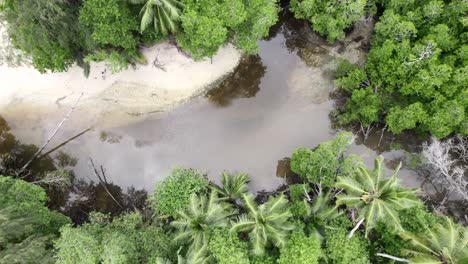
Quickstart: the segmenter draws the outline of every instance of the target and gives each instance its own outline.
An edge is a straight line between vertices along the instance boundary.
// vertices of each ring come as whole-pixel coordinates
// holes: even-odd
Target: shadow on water
[[[220,107],[225,107],[230,105],[234,99],[255,97],[260,89],[261,78],[263,77],[266,71],[266,67],[264,66],[260,57],[255,55],[245,57],[231,75],[224,80],[219,86],[209,91],[206,96],[212,103]]]
[[[77,224],[81,223],[87,219],[90,212],[95,211],[117,215],[124,211],[144,208],[148,192],[130,187],[124,192],[120,186],[107,182],[96,182],[90,179],[86,180],[77,178],[73,170],[77,163],[78,159],[60,150],[55,151],[58,152],[49,151],[40,155],[32,161],[26,170],[20,174],[21,169],[29,160],[33,158],[39,147],[33,144],[23,144],[11,133],[10,128],[6,120],[0,116],[0,175],[9,176],[13,176],[42,186],[46,191],[49,198],[48,206],[52,209],[58,210],[66,214]],[[59,184],[55,182],[46,181],[53,173],[61,173],[63,177],[69,176],[69,184]],[[111,199],[111,194],[116,200]],[[61,144],[58,146],[63,146],[66,144]]]

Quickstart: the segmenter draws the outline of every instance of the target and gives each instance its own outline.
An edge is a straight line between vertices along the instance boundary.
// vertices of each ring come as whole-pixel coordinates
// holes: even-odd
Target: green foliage
[[[54,263],[51,249],[54,240],[57,236],[60,227],[70,222],[68,218],[57,212],[49,210],[45,205],[47,198],[45,191],[40,187],[21,180],[17,180],[10,177],[0,176],[0,263],[15,263],[28,264],[37,263],[38,258],[43,263]]]
[[[342,132],[337,134],[336,138],[326,142],[321,143],[317,148],[313,150],[303,147],[299,148],[292,154],[291,163],[291,170],[296,173],[304,179],[309,181],[310,183],[319,184],[323,187],[332,187],[335,181],[336,176],[345,173],[340,169],[342,164],[345,162],[344,154],[350,147],[353,138],[351,133],[346,132]]]
[[[156,184],[154,192],[149,198],[150,205],[156,213],[165,216],[171,216],[176,217],[179,210],[184,210],[189,202],[191,195],[195,193],[202,193],[208,188],[208,182],[204,176],[197,170],[191,169],[176,168],[169,177],[167,177],[162,181]]]
[[[377,24],[365,68],[352,71],[336,80],[337,85],[352,95],[345,104],[344,113],[339,119],[343,124],[360,122],[365,126],[384,120],[392,133],[400,133],[406,130],[415,129],[424,133],[429,133],[439,138],[445,137],[453,133],[467,134],[467,107],[465,96],[459,96],[467,90],[468,77],[466,63],[466,22],[464,17],[468,11],[468,3],[462,0],[440,1],[429,1],[415,0],[402,3],[395,1],[382,1],[385,11]]]
[[[207,57],[212,57],[217,51],[221,45],[225,44],[229,37],[229,35],[233,35],[233,42],[239,48],[249,53],[256,53],[258,50],[257,41],[268,35],[269,28],[277,22],[278,18],[278,6],[276,0],[251,0],[247,1],[239,0],[203,0],[199,1],[191,0],[187,0],[181,18],[183,33],[177,38],[182,47],[190,53],[197,60]]]
[[[332,2],[324,0],[292,0],[290,8],[296,18],[309,20],[312,24],[312,28],[323,36],[326,36],[328,41],[332,43],[336,40],[343,40],[345,37],[345,30],[362,17],[375,11],[375,7],[373,1],[365,0],[337,1]]]
[[[0,12],[0,19],[6,21],[6,28],[13,45],[31,57],[33,66],[42,73],[49,71],[56,72],[66,71],[75,61],[75,58],[82,48],[84,40],[76,22],[78,6],[73,1],[59,0],[10,0],[5,3],[4,7]]]
[[[348,233],[346,229],[336,229],[327,231],[326,236],[325,248],[324,249],[325,253],[325,257],[328,261],[328,263],[337,264],[353,264],[357,263],[362,264],[370,264],[369,257],[369,245],[368,241],[363,238],[360,234],[356,235],[355,234],[352,238],[348,238]]]
[[[245,232],[249,233],[249,238],[252,244],[252,254],[259,256],[265,254],[265,248],[270,241],[278,248],[285,246],[290,231],[294,229],[294,225],[290,221],[291,214],[288,208],[288,201],[282,193],[276,197],[270,196],[267,202],[258,206],[251,195],[243,195],[244,206],[249,213],[239,216],[237,222],[233,224],[231,231],[236,232]]]
[[[240,240],[237,235],[229,232],[229,229],[225,228],[220,229],[216,229],[212,231],[210,240],[209,241],[209,248],[211,253],[216,260],[220,264],[229,264],[233,263],[244,264],[249,264],[248,251],[248,244]]]
[[[223,172],[221,175],[221,179],[222,187],[216,186],[216,184],[213,188],[214,192],[215,191],[224,199],[234,202],[242,197],[243,195],[248,193],[248,184],[250,181],[249,175],[244,173],[240,174],[231,174],[227,172]]]
[[[229,220],[232,215],[236,214],[236,211],[227,203],[222,203],[218,198],[216,192],[211,192],[209,199],[204,195],[197,196],[196,194],[192,194],[186,210],[182,210],[178,212],[178,218],[170,224],[179,231],[174,239],[178,242],[189,245],[189,251],[197,251],[209,242],[210,231],[216,228],[223,228],[228,226]]]
[[[335,74],[335,78],[339,78],[347,76],[348,74],[349,73],[357,69],[359,69],[359,67],[345,59],[338,59],[337,62],[337,68]]]
[[[91,33],[92,40],[98,45],[110,45],[117,48],[118,47],[130,50],[135,49],[137,42],[133,34],[134,30],[138,30],[138,25],[136,19],[131,14],[129,9],[124,2],[117,0],[85,0],[80,10],[79,23],[89,30]]]
[[[364,165],[361,165],[353,177],[338,177],[336,187],[344,189],[347,194],[341,194],[337,196],[337,205],[344,204],[349,207],[358,209],[359,216],[365,219],[366,237],[369,231],[374,228],[379,221],[384,221],[388,226],[392,226],[396,230],[403,231],[398,215],[399,210],[412,207],[420,202],[415,194],[415,190],[403,188],[399,185],[397,176],[401,163],[390,178],[386,179],[383,178],[383,157],[380,156],[375,159],[374,171],[368,171]]]
[[[422,204],[421,204],[408,209],[404,209],[399,212],[399,216],[401,224],[404,230],[409,232],[418,234],[427,233],[428,230],[432,229],[435,224],[439,221],[438,217],[433,213],[428,211],[426,207]]]
[[[337,226],[340,227],[346,226],[340,222],[343,220],[339,219],[343,216],[343,212],[338,210],[336,206],[331,205],[333,199],[332,192],[322,192],[315,197],[312,201],[308,210],[308,214],[305,218],[305,222],[307,223],[307,228],[308,232],[316,237],[322,241],[326,231],[326,230],[335,229]]]
[[[305,192],[310,192],[310,186],[306,184],[294,184],[289,186],[290,195],[291,203],[289,208],[291,212],[295,218],[300,218],[304,219],[310,215],[310,207],[307,201],[305,196]]]
[[[288,243],[285,247],[281,249],[281,254],[278,260],[278,264],[318,264],[318,260],[321,254],[320,244],[320,240],[314,236],[307,236],[301,231],[294,231]]]
[[[156,1],[152,0],[129,0],[127,1],[133,4],[144,4],[140,12],[141,19],[140,28],[141,32],[145,31],[149,26],[151,24],[153,24],[155,32],[164,36],[168,35],[170,33],[175,33],[178,31],[181,13],[183,6],[184,6],[182,2],[178,0],[160,0]]]
[[[75,228],[70,225],[65,226],[60,230],[61,236],[55,243],[56,255],[57,263],[131,263],[146,262],[151,259],[162,258],[168,257],[170,253],[170,238],[159,228],[152,226],[145,226],[139,213],[130,213],[117,218],[111,222],[108,216],[98,213],[96,213],[90,216],[91,222]]]
[[[178,41],[183,48],[189,52],[197,60],[207,57],[212,57],[218,50],[220,46],[226,42],[228,31],[219,18],[214,17],[202,16],[194,11],[190,10],[185,12],[181,19],[184,33],[178,37]]]
[[[468,228],[455,224],[451,219],[447,218],[443,223],[436,224],[433,229],[429,230],[427,235],[417,235],[407,232],[400,233],[403,238],[408,240],[409,245],[406,251],[412,256],[410,259],[412,263],[465,263],[468,259]]]
[[[364,89],[359,89],[352,92],[351,98],[348,99],[345,106],[345,111],[339,118],[339,122],[342,124],[348,124],[354,122],[358,122],[364,126],[368,126],[373,123],[379,121],[380,107],[381,102],[377,95],[369,88]]]
[[[233,39],[235,46],[250,54],[254,54],[258,52],[258,47],[257,42],[262,38],[268,36],[270,27],[277,23],[278,19],[278,13],[279,9],[278,4],[278,0],[243,0],[246,12],[246,16],[244,21],[234,26],[234,39]]]

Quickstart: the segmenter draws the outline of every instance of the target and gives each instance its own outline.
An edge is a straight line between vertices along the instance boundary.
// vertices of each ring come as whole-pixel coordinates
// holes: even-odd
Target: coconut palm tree
[[[468,228],[455,224],[450,218],[446,217],[445,221],[437,224],[425,234],[415,234],[408,232],[401,232],[400,236],[408,241],[407,248],[402,251],[412,257],[409,260],[385,254],[379,253],[377,255],[402,262],[426,264],[451,264],[468,263]]]
[[[313,199],[310,204],[305,198],[303,202],[306,203],[308,209],[306,219],[307,222],[309,222],[310,232],[322,241],[325,229],[335,229],[328,224],[329,221],[335,219],[343,214],[343,211],[338,210],[337,206],[331,206],[330,203],[333,198],[332,192],[330,191],[328,192],[322,192]]]
[[[380,156],[375,159],[375,166],[373,171],[369,171],[362,165],[359,166],[353,177],[338,177],[336,187],[344,189],[347,194],[341,194],[337,196],[337,205],[344,204],[349,207],[358,209],[358,213],[361,219],[353,230],[350,235],[350,237],[365,219],[365,233],[367,238],[368,231],[375,227],[378,221],[380,220],[400,231],[403,230],[400,224],[398,214],[398,210],[408,208],[420,203],[416,195],[416,190],[412,189],[403,188],[398,182],[397,174],[401,166],[401,162],[391,177],[387,179],[382,179],[383,169],[383,157]]]
[[[271,241],[277,247],[283,247],[286,243],[290,231],[294,229],[294,225],[289,220],[292,215],[288,208],[288,202],[284,195],[282,194],[276,197],[270,197],[267,202],[259,206],[255,203],[253,196],[244,194],[242,197],[246,209],[249,213],[239,216],[237,222],[232,225],[231,232],[248,232],[253,248],[252,253],[255,255],[264,255],[266,244]]]
[[[181,0],[127,0],[133,4],[144,4],[140,12],[141,19],[140,30],[142,32],[147,29],[150,24],[153,23],[155,31],[165,36],[170,33],[174,33],[178,31],[179,24],[182,11],[184,6]]]
[[[409,243],[409,248],[405,249],[406,252],[413,256],[409,261],[413,263],[449,264],[455,264],[468,263],[468,228],[453,223],[451,219],[447,217],[445,221],[437,224],[423,236],[414,234],[407,232],[403,232],[400,234],[402,238],[407,239]]]
[[[207,245],[209,238],[209,233],[213,228],[228,227],[230,217],[237,212],[229,204],[220,202],[215,192],[211,192],[209,199],[204,195],[200,195],[192,194],[186,210],[178,212],[179,218],[170,224],[179,231],[174,240],[190,244],[189,252],[198,251],[205,245]]]
[[[219,193],[220,197],[229,201],[234,202],[242,197],[242,195],[247,194],[248,190],[248,184],[250,181],[249,175],[244,173],[240,174],[231,174],[227,172],[222,172],[221,179],[222,187],[217,186],[215,185],[212,189]]]

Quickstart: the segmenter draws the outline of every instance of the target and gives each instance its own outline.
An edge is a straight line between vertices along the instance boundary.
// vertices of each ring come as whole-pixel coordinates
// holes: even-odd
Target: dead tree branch
[[[54,137],[58,132],[63,125],[70,117],[73,112],[81,99],[83,95],[83,93],[82,93],[66,115],[64,117],[53,132],[48,138],[46,141],[31,158],[17,173],[17,175],[20,175],[37,157],[47,146]]]

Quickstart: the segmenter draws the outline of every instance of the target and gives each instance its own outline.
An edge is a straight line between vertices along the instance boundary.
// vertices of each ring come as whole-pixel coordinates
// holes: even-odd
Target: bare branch
[[[365,219],[366,218],[362,218],[351,231],[349,235],[348,234],[348,238],[352,238],[352,237],[354,234],[358,229]]]
[[[410,263],[410,261],[406,259],[397,257],[382,253],[378,253],[375,255],[391,259],[396,261]]]
[[[46,147],[57,133],[63,125],[69,118],[75,109],[81,99],[83,95],[83,93],[82,93],[66,115],[64,117],[53,132],[42,146],[38,150],[32,157],[17,173],[17,175],[20,175],[37,157]]]

